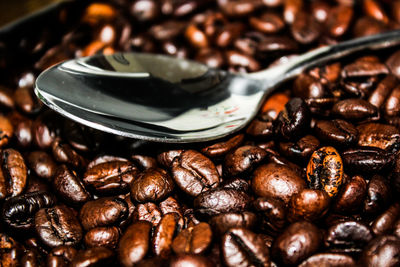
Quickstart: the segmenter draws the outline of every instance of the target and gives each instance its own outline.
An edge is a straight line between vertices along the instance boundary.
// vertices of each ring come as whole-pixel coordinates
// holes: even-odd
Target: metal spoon
[[[331,46],[322,47],[296,57],[284,64],[251,74],[237,74],[210,68],[197,62],[160,55],[137,53],[119,53],[107,56],[101,55],[67,61],[45,71],[37,78],[35,91],[37,95],[46,105],[67,117],[86,125],[100,130],[124,136],[160,142],[180,143],[205,141],[223,137],[244,127],[256,114],[266,95],[274,90],[280,83],[296,76],[306,69],[325,62],[365,49],[379,49],[400,43],[400,31],[392,31],[376,35],[355,39]]]

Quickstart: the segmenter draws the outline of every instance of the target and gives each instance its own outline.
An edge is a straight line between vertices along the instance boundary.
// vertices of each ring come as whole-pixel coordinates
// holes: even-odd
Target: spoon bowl
[[[400,31],[393,31],[352,40],[335,45],[322,47],[296,57],[284,64],[251,74],[238,74],[208,67],[197,62],[161,55],[128,52],[109,55],[99,55],[67,61],[54,66],[41,73],[36,81],[35,93],[46,105],[65,116],[85,125],[104,131],[128,137],[161,142],[180,143],[208,141],[228,135],[245,127],[257,113],[266,96],[281,83],[294,77],[306,69],[350,54],[365,49],[379,49],[400,43]]]

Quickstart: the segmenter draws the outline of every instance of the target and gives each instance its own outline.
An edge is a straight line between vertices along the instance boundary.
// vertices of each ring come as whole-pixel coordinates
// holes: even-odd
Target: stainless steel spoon
[[[400,43],[400,31],[392,31],[376,35],[355,39],[331,46],[322,47],[296,57],[288,62],[256,73],[245,74],[237,74],[211,68],[193,61],[161,55],[137,53],[119,53],[107,56],[101,55],[67,61],[45,71],[37,78],[35,91],[37,95],[46,105],[67,117],[85,125],[104,131],[128,137],[161,142],[179,143],[207,141],[225,136],[242,128],[255,116],[266,95],[271,92],[281,83],[296,76],[306,69],[350,54],[365,49],[379,49]]]

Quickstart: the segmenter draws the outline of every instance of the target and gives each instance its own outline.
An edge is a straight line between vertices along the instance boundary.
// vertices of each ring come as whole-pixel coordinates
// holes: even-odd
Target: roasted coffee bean
[[[334,253],[317,253],[319,254],[315,254],[304,261],[298,266],[301,267],[306,267],[321,266],[342,267],[352,267],[356,266],[356,263],[354,259],[350,256],[346,254]]]
[[[304,132],[308,129],[310,123],[311,115],[308,107],[302,99],[298,98],[293,98],[285,105],[285,109],[279,113],[278,117],[276,121],[276,132],[282,137],[286,139],[291,139],[299,135]]]
[[[34,249],[31,249],[26,251],[20,261],[20,265],[23,266],[34,266],[32,267],[39,266],[43,266],[44,264],[43,259],[41,255],[38,251]]]
[[[296,17],[303,7],[303,1],[301,0],[289,0],[284,2],[284,9],[283,13],[284,17],[286,23],[291,24],[294,22]]]
[[[181,190],[188,194],[192,196],[196,196],[203,192],[211,189],[217,187],[220,182],[220,178],[217,170],[213,162],[209,159],[200,153],[196,151],[192,150],[188,150],[183,152],[172,161],[171,171],[172,175],[175,182]]]
[[[339,117],[350,120],[360,120],[370,118],[377,115],[378,112],[376,107],[365,100],[361,99],[345,99],[347,100],[342,100],[338,102],[333,106],[332,110],[333,114]]]
[[[384,234],[389,234],[390,232],[393,228],[397,219],[400,217],[400,203],[395,203],[392,205],[384,212],[379,216],[376,219],[371,225],[371,228],[373,232],[376,236]]]
[[[119,159],[110,161],[100,162],[91,167],[88,166],[88,168],[84,175],[83,180],[86,185],[97,193],[104,194],[112,193],[125,192],[129,190],[129,185],[135,178],[137,176],[138,170],[133,164],[127,161],[123,161]]]
[[[400,86],[397,86],[392,90],[390,94],[387,98],[384,107],[384,111],[386,115],[391,116],[399,116],[400,114],[400,100],[399,102],[400,96]]]
[[[321,32],[319,23],[316,20],[316,19],[305,12],[299,12],[296,16],[291,27],[291,33],[295,40],[302,44],[309,44],[315,42],[319,36]]]
[[[52,249],[49,253],[47,257],[47,266],[57,267],[61,267],[68,266],[69,264],[76,255],[77,254],[77,250],[71,246],[68,246],[62,245]]]
[[[262,221],[266,228],[273,233],[279,232],[283,229],[286,224],[287,218],[286,219],[287,214],[286,210],[285,203],[279,199],[267,197],[260,197],[256,199],[251,203],[253,207],[262,217]]]
[[[150,21],[155,20],[158,16],[161,10],[160,6],[158,2],[153,0],[139,0],[133,2],[130,9],[130,13],[131,13],[133,17],[139,21]]]
[[[338,119],[327,121],[323,120],[319,121],[315,124],[314,129],[316,136],[322,141],[328,144],[336,145],[341,146],[348,146],[353,144],[357,141],[358,137],[358,131],[356,127],[350,123],[344,120]]]
[[[62,127],[61,122],[62,124],[63,119],[59,117],[56,113],[52,112],[43,113],[35,119],[32,125],[32,130],[33,140],[36,145],[41,149],[45,149],[50,148],[52,144],[56,137],[60,135]]]
[[[184,152],[184,150],[169,150],[158,154],[157,158],[157,162],[162,166],[169,168],[172,163],[174,159],[174,158],[178,156]]]
[[[87,191],[82,182],[76,175],[75,172],[69,170],[66,165],[60,165],[57,169],[53,179],[53,186],[56,192],[60,195],[62,199],[69,203],[74,204],[84,203],[90,199],[90,195]]]
[[[357,129],[359,133],[358,145],[363,146],[376,147],[384,150],[392,148],[394,146],[399,146],[400,142],[400,130],[393,126],[385,124],[375,123],[367,123],[357,126]]]
[[[318,148],[320,144],[319,140],[315,137],[311,135],[306,135],[298,140],[297,142],[280,142],[279,145],[279,149],[280,153],[287,157],[291,158],[295,160],[305,161],[309,159],[313,152]]]
[[[343,181],[343,167],[342,160],[339,154],[334,147],[323,147],[313,153],[309,162],[307,166],[307,179],[309,184],[311,188],[316,189],[321,189],[328,193],[329,196],[336,196],[338,192]]]
[[[269,251],[265,245],[262,238],[258,235],[245,228],[232,228],[226,232],[222,238],[222,243],[221,243],[224,261],[227,266],[270,266],[271,262],[270,258]]]
[[[339,5],[331,9],[331,10],[328,15],[328,17],[326,23],[329,34],[333,37],[339,37],[345,34],[347,31],[349,27],[354,14],[354,11],[352,7],[347,5],[341,4],[339,4]]]
[[[250,17],[249,22],[249,23],[253,28],[257,30],[268,34],[272,33],[276,33],[280,31],[284,28],[285,24],[281,16],[276,13],[270,12],[266,11],[268,12],[264,12],[261,16],[256,16]]]
[[[364,147],[360,148],[351,148],[344,151],[341,154],[345,168],[351,172],[369,173],[374,172],[378,172],[387,168],[391,166],[394,159],[393,155],[383,150],[378,148],[368,147]]]
[[[102,266],[112,265],[114,262],[114,254],[110,249],[103,247],[93,247],[85,250],[81,250],[77,252],[76,256],[72,259],[71,266],[81,267]]]
[[[116,197],[107,197],[105,198],[101,198],[94,200],[86,202],[82,207],[79,214],[79,218],[81,222],[84,229],[89,230],[96,227],[105,226],[109,226],[117,224],[122,221],[127,217],[128,213],[128,206],[126,202],[120,198]]]
[[[223,56],[222,52],[218,50],[208,48],[204,48],[199,50],[195,58],[195,60],[200,62],[212,68],[223,68],[221,67],[225,65],[225,59]]]
[[[260,148],[256,146],[242,146],[237,149],[232,153],[228,154],[225,159],[225,170],[228,176],[232,177],[238,175],[242,174],[251,170],[265,158],[267,154],[265,150]]]
[[[29,114],[34,114],[38,113],[43,105],[39,100],[39,99],[34,96],[33,88],[27,87],[18,87],[14,92],[14,98],[15,104],[18,109],[24,113]]]
[[[25,194],[7,199],[3,205],[2,211],[3,219],[7,226],[11,227],[15,229],[32,229],[34,222],[34,217],[36,212],[41,209],[51,207],[56,203],[56,199],[52,194],[45,192],[40,192],[40,191]]]
[[[269,163],[269,164],[260,166],[254,171],[251,185],[254,192],[257,196],[265,197],[269,197],[281,199],[286,204],[288,203],[293,194],[295,194],[299,192],[306,187],[305,180],[301,178],[299,174],[287,166],[274,163]]]
[[[155,204],[151,202],[149,202],[142,204],[138,204],[132,216],[133,216],[134,220],[142,221],[146,221],[150,222],[153,226],[157,226],[160,221],[162,217],[162,214],[160,210]]]
[[[259,1],[236,0],[223,0],[221,1],[217,1],[220,9],[224,13],[229,16],[235,17],[239,17],[247,15],[251,13],[261,6],[261,2]]]
[[[56,247],[62,245],[76,245],[81,241],[83,233],[82,232],[82,228],[72,209],[67,207],[63,205],[59,205],[51,208],[43,208],[38,211],[35,215],[35,226],[36,232],[41,241],[46,245],[50,247]]]
[[[322,241],[320,230],[316,226],[311,223],[302,221],[291,224],[288,228],[285,229],[283,233],[278,236],[273,244],[271,252],[272,260],[276,260],[276,261],[285,265],[295,265],[300,263],[307,258],[317,251]]]
[[[155,158],[149,156],[141,155],[132,155],[131,158],[132,161],[139,166],[140,166],[141,169],[146,169],[155,168],[157,167],[157,163]]]
[[[374,266],[395,266],[400,264],[400,260],[398,256],[400,252],[400,239],[390,235],[385,235],[374,238],[368,245],[365,249],[362,255],[361,260],[361,265],[370,267]]]
[[[24,148],[28,147],[32,144],[33,138],[33,124],[32,120],[25,118],[23,118],[17,121],[12,121],[14,130],[14,138],[18,147],[22,147]]]
[[[372,93],[369,95],[368,102],[379,108],[383,105],[386,99],[390,93],[391,91],[398,83],[399,82],[396,76],[390,74],[380,81]]]
[[[27,179],[27,168],[24,160],[21,154],[16,150],[9,148],[1,151],[1,155],[0,184],[0,199],[3,199],[9,196],[14,197],[20,195],[26,187]]]
[[[341,76],[344,78],[350,78],[367,76],[371,76],[383,74],[387,74],[390,72],[389,71],[385,64],[380,63],[379,59],[375,58],[363,57],[364,58],[360,58],[354,62],[345,66],[344,67],[342,71]]]
[[[273,122],[271,117],[265,115],[266,118],[262,118],[265,116],[262,117],[259,117],[253,120],[250,124],[246,130],[246,133],[254,137],[262,139],[266,139],[272,137],[274,133]]]
[[[209,248],[212,241],[212,234],[211,227],[206,223],[202,222],[197,225],[187,228],[181,231],[174,239],[172,243],[172,247],[173,251],[177,254],[201,254]]]
[[[364,202],[364,212],[372,214],[379,212],[386,208],[387,204],[388,204],[391,197],[391,190],[390,186],[389,181],[380,175],[374,175],[370,180],[368,184],[367,191],[367,196]]]
[[[130,225],[121,238],[118,247],[118,255],[120,263],[124,266],[131,266],[139,262],[145,257],[148,252],[150,243],[150,239],[151,223],[143,221],[140,221]]]
[[[221,213],[232,212],[241,212],[245,210],[248,206],[250,199],[248,194],[244,192],[233,189],[225,188],[217,188],[204,192],[197,196],[194,200],[194,204],[195,212],[201,216],[207,217],[217,215]]]
[[[328,212],[330,201],[329,195],[325,191],[321,190],[305,189],[300,192],[292,196],[288,208],[288,215],[289,221],[294,222],[304,219],[305,220],[312,222],[321,218]]]
[[[233,50],[229,50],[225,53],[225,57],[227,61],[227,63],[230,67],[231,70],[237,72],[254,72],[259,70],[260,69],[260,65],[258,61],[254,58],[245,54]]]
[[[0,233],[0,238],[1,264],[5,266],[19,266],[20,264],[20,259],[22,258],[24,251],[24,249],[21,244],[20,244],[11,237],[7,235],[4,233]]]
[[[205,256],[186,254],[181,254],[172,258],[170,262],[170,267],[190,266],[203,267],[209,267],[213,266],[212,262],[206,257]]]
[[[239,178],[233,178],[235,179],[230,179],[225,181],[222,185],[222,187],[226,188],[230,188],[241,191],[246,192],[248,192],[250,187],[249,182],[246,180]]]
[[[216,143],[203,148],[201,151],[203,154],[209,157],[214,158],[224,156],[236,148],[243,142],[244,136],[243,134],[239,134],[225,141]]]
[[[183,215],[182,208],[179,203],[178,200],[173,197],[169,197],[163,201],[159,203],[159,207],[162,213],[162,214],[166,215],[165,214],[173,212],[178,214],[181,216]]]
[[[258,221],[257,215],[251,212],[245,211],[246,212],[238,213],[229,212],[227,213],[222,213],[218,215],[212,217],[209,222],[213,229],[216,233],[222,235],[231,228],[236,227],[240,227],[252,230],[256,225]]]
[[[168,258],[171,253],[172,244],[173,240],[175,234],[180,231],[178,221],[183,218],[178,214],[173,212],[174,213],[169,213],[164,215],[157,226],[154,232],[152,240],[152,249],[154,254],[163,258]]]
[[[162,169],[158,168],[153,168],[144,171],[138,175],[138,177],[132,181],[131,185],[131,196],[132,200],[139,202],[149,202],[147,201],[157,202],[163,199],[171,193],[174,187],[174,183],[168,172]]]
[[[12,125],[10,121],[7,117],[0,115],[0,147],[3,147],[8,144],[14,133],[14,130]]]
[[[55,160],[61,163],[64,163],[78,169],[82,168],[85,164],[85,159],[81,156],[74,150],[72,149],[70,145],[65,143],[60,139],[59,140],[58,138],[53,141],[52,146],[52,153]]]
[[[301,74],[297,76],[294,82],[293,89],[293,94],[298,97],[300,97],[304,99],[311,98],[321,98],[325,96],[327,92],[320,79],[311,75],[306,73],[307,74]]]
[[[373,238],[373,234],[369,227],[360,222],[354,221],[347,221],[343,222],[340,222],[333,225],[329,228],[326,234],[325,241],[325,246],[329,248],[331,251],[338,252],[358,252]]]
[[[120,231],[117,227],[113,226],[109,227],[97,227],[90,230],[85,234],[84,238],[84,242],[87,247],[106,247],[112,249],[116,247],[118,243],[120,235]]]
[[[13,97],[13,91],[9,88],[2,85],[0,85],[0,106],[3,108],[7,108],[11,109],[14,108],[15,104]],[[25,87],[25,85],[20,86],[23,87]]]
[[[360,209],[366,196],[367,192],[367,184],[364,178],[358,175],[352,177],[351,180],[343,184],[341,189],[336,197],[335,203],[333,204],[333,208],[336,212],[343,213],[352,213]]]
[[[57,167],[56,163],[54,161],[50,155],[43,151],[33,151],[28,154],[27,160],[29,167],[38,177],[43,178],[49,181],[51,181],[51,180],[55,174]]]

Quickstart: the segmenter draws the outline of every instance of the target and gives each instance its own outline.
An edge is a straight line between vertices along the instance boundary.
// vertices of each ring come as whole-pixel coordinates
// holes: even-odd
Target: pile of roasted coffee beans
[[[397,28],[400,24],[400,0],[309,0],[117,0],[105,2],[91,2],[78,13],[61,12],[58,23],[64,24],[59,40],[48,32],[35,32],[36,39],[18,43],[30,56],[16,70],[12,61],[0,59],[0,198],[1,209],[0,240],[0,266],[326,266],[400,266],[400,52],[397,48],[376,52],[367,52],[306,71],[268,97],[259,114],[242,132],[213,142],[179,145],[169,145],[122,138],[97,131],[64,118],[43,106],[33,93],[33,83],[40,71],[64,59],[117,51],[138,51],[162,53],[195,59],[211,66],[242,72],[252,72],[287,60],[290,56],[323,45]]]

